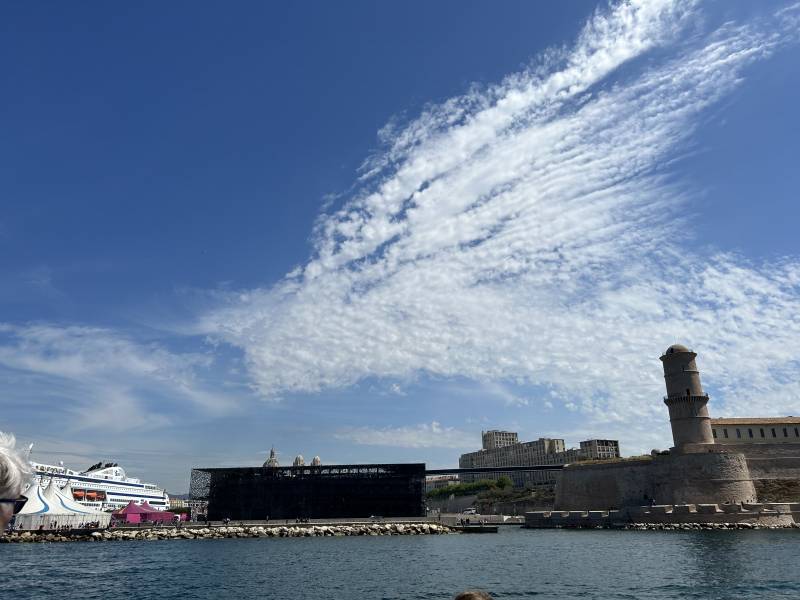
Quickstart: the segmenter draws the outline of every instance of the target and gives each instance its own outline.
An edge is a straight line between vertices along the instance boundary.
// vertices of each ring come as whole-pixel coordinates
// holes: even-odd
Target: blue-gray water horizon
[[[407,536],[144,541],[89,543],[0,544],[0,599],[29,600],[49,598],[90,600],[124,597],[145,600],[252,598],[307,600],[349,598],[392,600],[399,599],[451,599],[457,592],[470,588],[484,589],[499,599],[535,598],[539,600],[578,598],[610,600],[621,599],[703,598],[796,599],[800,594],[800,531],[704,531],[684,532],[582,530],[526,530],[503,528],[495,535]]]

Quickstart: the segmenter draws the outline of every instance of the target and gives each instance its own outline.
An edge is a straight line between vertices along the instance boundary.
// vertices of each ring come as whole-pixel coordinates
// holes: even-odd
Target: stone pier
[[[627,507],[620,510],[564,511],[545,511],[529,512],[525,514],[525,528],[627,528],[634,524],[665,525],[702,525],[711,528],[748,528],[758,527],[773,528],[800,528],[800,503],[782,503],[716,504],[698,504],[635,506]]]

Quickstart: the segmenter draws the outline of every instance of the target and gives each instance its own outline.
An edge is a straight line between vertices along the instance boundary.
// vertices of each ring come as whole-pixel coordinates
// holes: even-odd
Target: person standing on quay
[[[21,496],[22,490],[30,476],[30,469],[27,462],[15,449],[15,439],[13,435],[0,432],[0,536],[4,532],[13,515],[20,511],[25,503],[25,498]]]

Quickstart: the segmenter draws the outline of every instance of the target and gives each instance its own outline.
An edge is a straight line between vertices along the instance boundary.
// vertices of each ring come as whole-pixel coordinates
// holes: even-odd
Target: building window
[[[712,429],[713,438],[717,439],[717,433],[716,429]]]
[[[753,432],[752,428],[748,428],[748,432],[749,438],[753,438]]]
[[[724,428],[723,431],[724,436],[727,440],[728,436],[728,433],[727,428]]]
[[[736,432],[737,438],[741,438],[741,431],[738,427],[736,430]]]
[[[784,427],[783,430],[783,435],[784,437],[788,437],[788,432],[787,428]]]
[[[760,428],[760,434],[761,438],[763,438],[765,437],[765,433],[763,428]]]
[[[777,436],[775,427],[771,429],[772,437],[774,438],[778,437]]]
[[[794,429],[795,435],[796,437],[800,437],[800,433],[798,431],[798,427],[795,427]]]

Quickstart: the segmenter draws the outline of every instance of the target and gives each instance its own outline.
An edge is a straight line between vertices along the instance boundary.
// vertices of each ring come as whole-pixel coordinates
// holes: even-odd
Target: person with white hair
[[[3,532],[14,514],[18,513],[24,505],[27,499],[21,495],[23,489],[30,479],[31,471],[28,463],[15,448],[15,437],[11,434],[0,432],[0,536]]]

